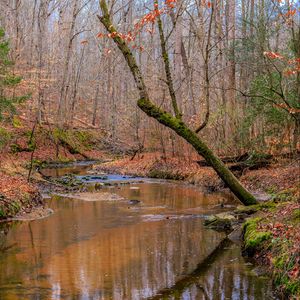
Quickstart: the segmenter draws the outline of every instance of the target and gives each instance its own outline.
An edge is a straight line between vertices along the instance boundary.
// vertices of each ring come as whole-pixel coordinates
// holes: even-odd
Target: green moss
[[[298,266],[298,254],[296,253],[292,254],[291,251],[292,250],[295,242],[284,237],[271,238],[272,234],[269,232],[263,231],[259,231],[258,225],[265,220],[262,218],[251,218],[243,225],[244,241],[244,248],[247,254],[253,255],[258,250],[268,250],[271,258],[272,276],[273,277],[275,286],[286,295],[290,299],[294,299],[293,296],[300,296],[300,278],[296,276],[292,276],[292,271],[295,271]],[[293,214],[292,219],[297,218],[299,219],[300,214],[300,210],[296,209]],[[281,206],[282,204],[277,204]]]
[[[91,149],[93,142],[94,144],[94,138],[92,134],[90,132],[86,131],[76,131],[74,134],[75,136],[81,144],[87,148]]]
[[[300,222],[300,209],[296,209],[293,213],[292,219],[294,220],[292,221]]]
[[[259,208],[262,209],[269,209],[276,208],[277,204],[272,201],[268,201],[266,202],[265,202],[258,204]]]
[[[260,209],[259,205],[252,205],[248,206],[238,206],[236,210],[233,212],[236,214],[243,214],[250,215],[256,212]]]
[[[14,115],[13,117],[12,124],[15,128],[21,128],[23,125],[21,120],[18,116]]]
[[[286,240],[278,239],[272,243],[274,243],[273,247],[276,249],[276,255],[272,261],[274,266],[273,277],[274,275],[274,283],[278,289],[283,290],[286,295],[300,295],[300,277],[291,277],[287,274],[291,271],[296,267],[297,269],[297,257],[290,254],[290,248],[293,246],[289,243],[286,243]]]
[[[299,296],[300,294],[300,280],[298,279],[293,279],[289,278],[286,274],[282,273],[278,273],[275,277],[274,279],[274,283],[278,288],[283,290],[284,291],[286,295],[292,295]]]
[[[267,240],[271,237],[271,233],[269,232],[257,232],[255,233],[256,234],[252,233],[250,238],[247,240],[246,244],[246,248],[251,248],[253,249],[258,247],[263,241]]]
[[[288,254],[286,253],[282,254],[284,255],[279,256],[274,259],[273,258],[273,263],[275,267],[280,269],[284,268],[284,267],[286,263],[287,260],[288,262]]]
[[[27,142],[27,147],[23,147],[17,143],[12,143],[10,146],[10,151],[13,153],[26,152],[30,152],[34,150],[36,145],[34,137]]]
[[[271,232],[258,231],[257,228],[258,224],[261,220],[261,218],[251,218],[245,222],[243,226],[244,240],[244,249],[247,251],[253,251],[259,248],[263,242],[271,238]]]
[[[35,137],[31,137],[28,141],[27,146],[28,144],[28,150],[30,151],[34,151],[34,150],[36,147],[36,141]]]
[[[221,213],[219,214],[210,216],[204,221],[204,225],[209,228],[212,229],[219,231],[231,231],[232,229],[232,225],[235,221],[235,217],[229,213]]]
[[[16,153],[24,151],[23,150],[23,148],[18,144],[13,143],[13,144],[10,145],[10,150],[12,153]]]
[[[272,195],[270,196],[274,197],[274,195],[276,195],[278,191],[278,187],[274,185],[272,185],[268,186],[268,187],[264,189],[266,193]]]
[[[37,168],[40,169],[46,167],[47,163],[44,161],[39,160],[37,159],[33,159],[32,164],[33,168]],[[28,162],[27,163],[25,167],[28,169],[31,167],[31,163],[30,161]]]
[[[183,180],[184,178],[184,176],[180,174],[176,173],[168,172],[170,171],[165,171],[157,169],[153,169],[148,172],[147,176],[151,178],[167,179],[172,180]]]
[[[10,141],[12,137],[10,133],[4,128],[0,127],[0,149],[1,149]]]
[[[17,201],[14,201],[12,202],[11,203],[10,213],[11,212],[10,214],[14,215],[18,213],[19,212],[21,208],[21,204]]]
[[[69,163],[75,160],[73,159],[71,159],[61,155],[58,155],[58,162],[61,163]]]
[[[270,201],[266,202],[254,205],[246,206],[241,206],[237,207],[237,209],[233,212],[236,214],[244,214],[249,215],[253,214],[258,211],[264,209],[273,210],[271,209],[276,208],[276,204],[274,202]]]
[[[15,216],[21,209],[21,204],[19,201],[15,200],[8,203],[4,203],[0,205],[0,219],[6,219],[4,218]]]
[[[284,190],[277,193],[274,193],[272,196],[272,200],[275,202],[285,202],[292,201],[296,200],[296,198],[292,189],[288,190]]]
[[[6,214],[3,208],[0,207],[0,219],[3,218],[7,217],[6,216]]]
[[[56,143],[60,143],[62,146],[66,147],[71,154],[82,154],[85,150],[89,150],[93,148],[92,147],[96,142],[93,136],[90,132],[82,130],[78,131],[78,130],[55,128],[52,132],[52,136],[53,136]]]

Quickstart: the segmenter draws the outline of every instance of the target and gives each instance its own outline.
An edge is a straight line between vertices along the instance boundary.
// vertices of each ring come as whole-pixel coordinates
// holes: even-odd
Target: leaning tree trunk
[[[117,31],[111,21],[107,5],[105,0],[100,0],[100,6],[103,16],[98,16],[99,19],[109,33],[114,33],[112,37],[115,43],[122,53],[131,71],[140,94],[140,98],[137,103],[140,109],[149,116],[155,119],[162,124],[170,128],[194,147],[194,148],[207,162],[217,173],[224,182],[243,204],[248,205],[257,203],[255,198],[246,188],[242,186],[240,182],[218,157],[213,152],[180,118],[172,116],[170,113],[164,111],[158,107],[150,100],[142,74],[131,51],[124,40],[117,35]]]

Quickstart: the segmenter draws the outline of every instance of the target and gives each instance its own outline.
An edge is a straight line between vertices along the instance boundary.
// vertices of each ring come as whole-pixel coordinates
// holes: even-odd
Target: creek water
[[[269,278],[259,277],[253,272],[253,266],[241,256],[239,245],[229,242],[206,261],[208,257],[224,238],[224,234],[203,227],[204,216],[231,208],[220,208],[218,204],[223,203],[234,206],[238,204],[232,197],[224,194],[204,194],[193,187],[167,182],[147,182],[107,187],[103,191],[119,195],[125,200],[105,201],[84,201],[77,194],[76,198],[60,196],[54,196],[46,202],[54,210],[54,214],[44,219],[24,222],[13,222],[0,236],[0,299],[149,299],[273,299],[271,283]],[[59,175],[65,173],[61,169]]]

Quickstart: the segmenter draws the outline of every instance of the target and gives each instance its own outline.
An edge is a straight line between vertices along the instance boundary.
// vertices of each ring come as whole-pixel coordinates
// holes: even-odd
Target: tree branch
[[[172,105],[176,118],[181,119],[182,115],[179,110],[176,98],[175,90],[174,89],[170,66],[169,56],[166,47],[166,41],[164,36],[163,27],[162,21],[160,16],[158,13],[157,22],[159,32],[162,55],[165,69],[167,85],[168,87]],[[158,1],[156,0],[154,2],[155,7],[155,11],[159,12],[158,11]]]

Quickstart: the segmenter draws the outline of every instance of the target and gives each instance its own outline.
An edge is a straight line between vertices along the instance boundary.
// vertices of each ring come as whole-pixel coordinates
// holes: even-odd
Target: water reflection
[[[68,163],[60,166],[58,165],[49,166],[49,167],[41,169],[40,172],[45,176],[56,177],[63,176],[67,174],[71,174],[82,175],[86,174],[87,171],[91,169],[91,166],[96,162],[92,161],[84,161],[80,162]]]
[[[277,299],[272,292],[272,286],[269,278],[257,278],[256,274],[251,269],[251,264],[246,263],[240,252],[240,246],[228,240],[224,240],[223,247],[214,252],[212,256],[201,264],[189,275],[180,280],[174,285],[157,293],[154,297],[147,298],[148,300],[169,299],[197,299],[201,300],[214,299],[234,299],[238,300],[242,299],[265,300]]]
[[[205,230],[202,225],[203,220],[195,216],[211,213],[224,195],[202,195],[197,190],[185,187],[165,184],[140,184],[136,190],[128,186],[120,188],[116,187],[110,190],[128,199],[137,199],[142,201],[138,206],[129,206],[127,201],[118,201],[86,202],[74,199],[54,197],[48,202],[56,213],[47,219],[18,224],[8,232],[2,246],[15,245],[0,254],[0,299],[143,299],[154,296],[164,288],[173,286],[176,291],[176,282],[182,280],[196,269],[198,264],[206,258],[223,238],[223,234],[210,230]],[[204,287],[206,295],[212,295],[212,291],[217,290],[219,296],[210,299],[221,299],[245,286],[250,286],[241,295],[246,299],[264,299],[252,297],[265,294],[269,287],[262,280],[249,274],[239,253],[228,251],[194,282],[183,289],[163,296],[172,299],[205,299],[198,286]],[[160,214],[162,218],[156,219],[148,216]],[[231,264],[230,259],[238,259]],[[225,201],[232,202],[231,198]]]

